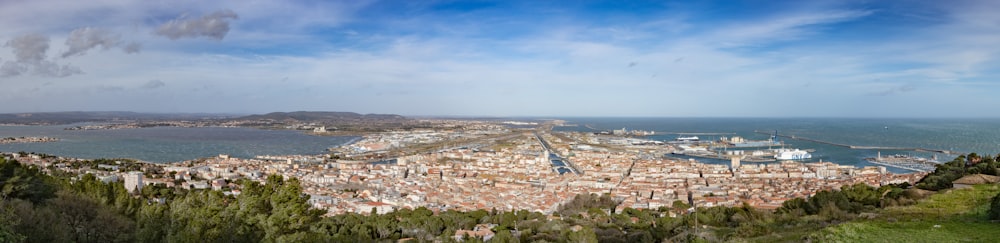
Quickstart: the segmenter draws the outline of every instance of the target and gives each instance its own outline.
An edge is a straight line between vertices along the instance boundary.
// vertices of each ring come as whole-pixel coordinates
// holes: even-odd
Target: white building
[[[141,190],[144,184],[143,179],[144,176],[142,172],[136,171],[132,171],[134,172],[129,172],[125,175],[124,182],[125,187],[130,193],[134,193]]]

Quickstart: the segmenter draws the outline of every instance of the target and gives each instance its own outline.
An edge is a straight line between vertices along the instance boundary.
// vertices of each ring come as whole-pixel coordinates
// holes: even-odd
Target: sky
[[[342,111],[412,115],[482,116],[669,117],[997,117],[1000,104],[1000,1],[446,1],[323,1],[55,0],[0,0],[0,113],[71,111],[125,111],[167,113],[262,113],[278,111]]]

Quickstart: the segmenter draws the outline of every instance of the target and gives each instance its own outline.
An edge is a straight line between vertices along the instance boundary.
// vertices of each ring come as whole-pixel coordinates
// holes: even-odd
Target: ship
[[[873,157],[865,158],[865,160],[874,164],[893,167],[922,172],[934,171],[936,167],[939,163],[935,154],[931,159],[908,155],[901,155],[899,154],[886,156],[882,156],[880,151],[878,152],[877,157]]]
[[[679,136],[679,137],[675,139],[678,141],[691,142],[695,142],[700,140],[701,139],[697,136],[688,136],[690,137]]]
[[[765,147],[774,146],[781,146],[782,144],[781,142],[774,139],[774,137],[768,140],[748,140],[742,137],[736,136],[730,137],[732,138],[722,137],[720,138],[720,142],[729,146],[739,148]]]
[[[782,160],[798,160],[809,159],[813,157],[809,152],[797,149],[792,150],[782,149],[783,150],[778,150],[774,157],[775,159]]]

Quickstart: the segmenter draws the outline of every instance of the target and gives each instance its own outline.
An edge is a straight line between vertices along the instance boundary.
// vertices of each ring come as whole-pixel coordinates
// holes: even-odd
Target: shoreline
[[[61,139],[53,137],[40,137],[30,136],[32,137],[24,136],[19,137],[8,137],[0,138],[0,144],[12,144],[35,143],[44,143],[57,142],[61,140]]]

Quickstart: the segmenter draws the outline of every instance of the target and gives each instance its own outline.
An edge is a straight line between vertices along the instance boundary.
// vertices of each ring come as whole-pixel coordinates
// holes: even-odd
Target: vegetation
[[[984,157],[974,153],[966,155],[962,155],[949,162],[938,165],[935,171],[925,177],[915,185],[919,188],[934,191],[945,189],[952,188],[952,181],[956,180],[964,176],[972,174],[1000,175],[1000,153],[995,157],[986,156]]]
[[[989,219],[994,220],[1000,220],[1000,193],[996,194],[998,195],[993,196],[990,205],[988,212],[988,215]]]
[[[987,211],[990,206],[991,196],[1000,193],[1000,186],[994,185],[978,185],[970,190],[956,190],[936,194],[911,206],[888,208],[880,211],[878,216],[868,219],[861,219],[830,227],[814,233],[809,237],[818,241],[827,242],[896,242],[902,239],[909,242],[995,242],[998,237],[995,232],[1000,232],[1000,224],[990,221],[987,216]]]
[[[129,194],[121,183],[103,183],[90,174],[84,175],[75,180],[71,177],[55,178],[39,173],[37,168],[25,166],[17,162],[0,159],[0,179],[4,193],[0,206],[0,216],[4,219],[0,226],[0,242],[134,242],[159,242],[163,241],[180,242],[206,241],[211,242],[300,242],[318,238],[318,233],[310,229],[319,222],[322,211],[311,209],[307,203],[308,197],[302,195],[299,183],[295,178],[287,180],[279,176],[270,177],[265,185],[249,181],[241,181],[244,191],[238,196],[229,196],[217,191],[190,191],[153,186],[144,188],[139,195]],[[156,198],[172,199],[168,203],[162,204],[154,202]]]

